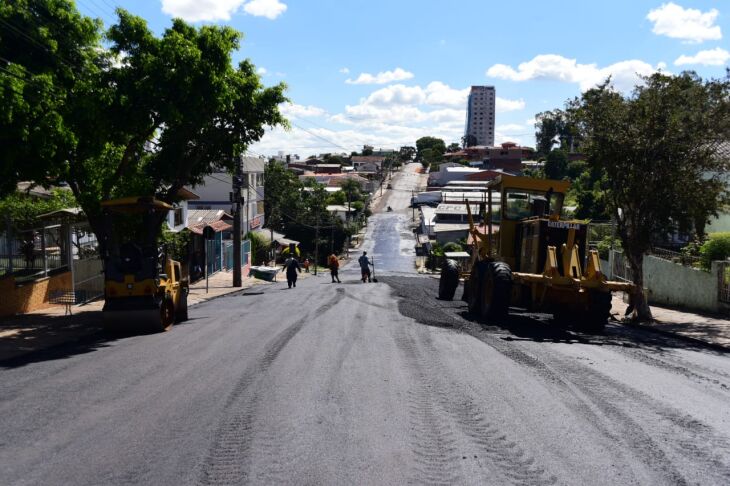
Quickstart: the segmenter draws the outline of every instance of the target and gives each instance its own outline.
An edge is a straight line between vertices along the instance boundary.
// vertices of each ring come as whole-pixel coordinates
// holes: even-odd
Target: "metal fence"
[[[723,262],[718,265],[718,298],[720,302],[730,304],[730,262]]]
[[[13,275],[17,281],[28,281],[47,276],[54,271],[68,267],[67,239],[64,234],[61,225],[51,225],[42,227],[19,230],[8,229],[0,233],[0,275]]]
[[[686,266],[698,268],[700,267],[700,257],[689,255],[682,253],[662,248],[654,248],[650,253],[652,256]]]
[[[615,279],[628,282],[633,282],[633,273],[623,252],[617,250],[613,250],[613,265],[611,269],[612,273],[612,278]]]
[[[232,270],[234,266],[233,261],[233,242],[229,241],[224,241],[224,266],[227,272],[228,271]],[[245,266],[249,263],[249,259],[251,248],[251,242],[248,240],[243,240],[241,248],[241,266]]]

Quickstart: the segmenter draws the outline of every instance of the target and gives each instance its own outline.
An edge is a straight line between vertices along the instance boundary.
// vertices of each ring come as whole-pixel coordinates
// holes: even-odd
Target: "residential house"
[[[173,204],[173,210],[169,211],[166,218],[166,223],[169,229],[174,232],[178,232],[186,228],[188,224],[189,202],[197,200],[200,198],[197,194],[187,188],[183,188],[177,193],[181,200],[178,202]]]
[[[381,171],[386,157],[380,156],[370,155],[372,156],[351,156],[351,163],[355,171],[360,172],[377,172]]]
[[[264,201],[265,195],[264,180],[265,160],[257,157],[242,157],[243,177],[243,188],[242,192],[244,203],[242,218],[244,234],[250,231],[264,226]],[[189,203],[189,207],[195,209],[221,209],[231,211],[232,176],[226,172],[217,172],[205,177],[203,183],[195,187],[196,192],[201,198]]]

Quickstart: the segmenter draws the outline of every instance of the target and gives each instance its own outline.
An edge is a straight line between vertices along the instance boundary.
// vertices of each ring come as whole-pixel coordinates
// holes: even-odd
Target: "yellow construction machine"
[[[169,258],[165,249],[158,244],[157,236],[162,214],[172,209],[170,205],[153,198],[136,197],[101,202],[107,238],[103,245],[103,255],[105,279],[104,289],[105,299],[103,314],[105,324],[119,328],[143,327],[161,331],[168,331],[175,321],[186,321],[188,313],[187,306],[188,282],[182,275],[180,263]]]
[[[467,302],[470,313],[486,321],[506,316],[511,305],[518,306],[541,312],[552,313],[556,321],[569,322],[582,330],[601,331],[610,315],[612,291],[625,291],[631,293],[633,285],[629,283],[609,281],[601,271],[598,252],[587,248],[588,222],[580,220],[560,220],[564,197],[570,183],[561,181],[502,175],[488,183],[486,203],[480,205],[481,226],[475,223],[470,204],[467,202],[471,248],[470,270],[465,277],[463,300]],[[457,263],[447,260],[441,271],[439,298],[451,300],[459,284],[459,269]]]

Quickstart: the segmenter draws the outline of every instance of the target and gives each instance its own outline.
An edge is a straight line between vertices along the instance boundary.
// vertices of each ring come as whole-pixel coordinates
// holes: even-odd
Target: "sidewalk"
[[[637,327],[675,336],[686,339],[707,344],[730,351],[730,319],[726,316],[695,313],[690,311],[667,308],[651,305],[651,310],[654,320],[648,323],[630,324]],[[624,302],[621,294],[614,294],[612,302],[612,313],[620,322],[623,317],[628,304]]]
[[[65,306],[57,305],[22,315],[4,318],[0,318],[0,361],[16,358],[25,354],[88,338],[103,329],[101,312],[103,307],[103,299],[83,305],[71,307],[73,315],[65,315]],[[220,271],[209,278],[207,294],[205,278],[191,285],[187,305],[192,306],[229,294],[241,291],[259,285],[272,285],[272,283],[244,276],[241,287],[232,287],[232,272]],[[283,275],[277,277],[277,283],[285,282]],[[307,278],[309,274],[301,273],[302,277]]]

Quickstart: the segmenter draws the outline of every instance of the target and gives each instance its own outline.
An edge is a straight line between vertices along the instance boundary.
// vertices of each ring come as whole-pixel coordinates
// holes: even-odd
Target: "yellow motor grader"
[[[472,246],[471,251],[470,271],[465,275],[463,300],[467,302],[470,313],[483,320],[492,320],[507,316],[510,305],[525,307],[535,311],[552,313],[556,321],[565,322],[570,321],[578,328],[591,331],[602,331],[610,315],[612,291],[632,291],[633,285],[629,283],[609,281],[602,272],[597,251],[587,249],[587,222],[579,220],[560,220],[564,196],[569,186],[568,181],[561,181],[502,175],[487,184],[487,203],[480,205],[481,228],[475,223],[470,204],[466,202]],[[439,288],[439,298],[449,300],[453,299],[459,280],[459,268],[456,262],[447,260],[442,269]]]
[[[101,202],[108,237],[104,244],[103,260],[105,277],[103,317],[106,325],[118,328],[144,327],[160,331],[168,331],[176,321],[185,321],[188,316],[187,302],[188,282],[182,275],[180,263],[169,258],[156,239],[160,222],[160,215],[172,209],[170,205],[153,198],[136,197],[118,199]]]

